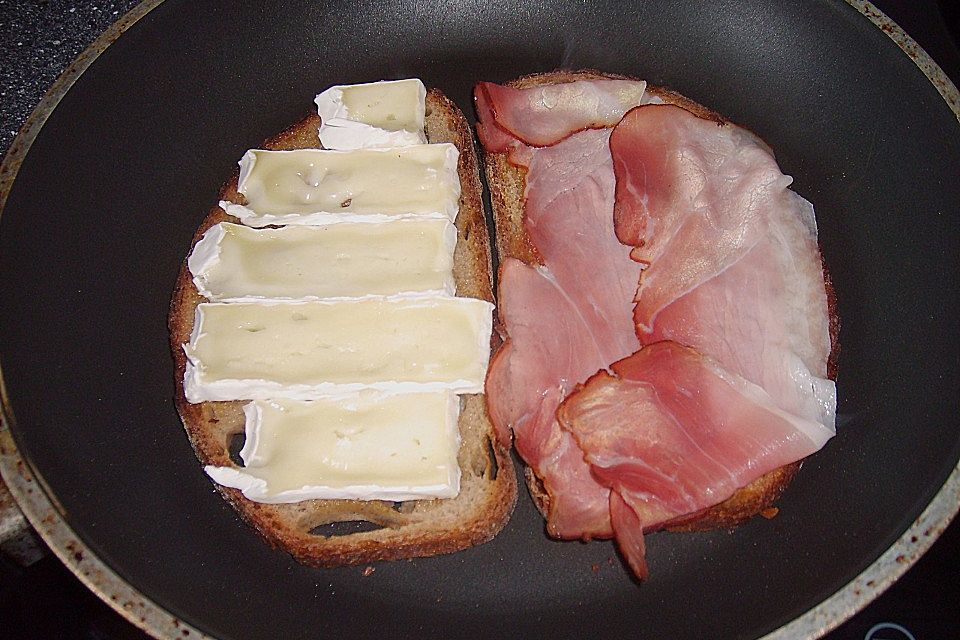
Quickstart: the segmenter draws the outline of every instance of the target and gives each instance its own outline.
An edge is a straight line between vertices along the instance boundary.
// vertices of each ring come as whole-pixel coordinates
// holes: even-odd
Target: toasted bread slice
[[[525,178],[525,171],[511,164],[506,153],[484,153],[483,162],[493,210],[496,246],[500,260],[512,257],[529,264],[540,264],[541,260],[523,227]],[[667,524],[666,529],[678,531],[691,531],[733,527],[770,507],[792,480],[803,461],[799,461],[774,470],[743,487],[726,500],[709,509],[681,517]],[[582,71],[558,71],[521,77],[504,84],[517,88],[526,88],[586,79],[634,79],[624,76],[586,70]],[[673,91],[648,84],[647,91],[661,98],[664,102],[680,106],[700,117],[722,123],[729,122],[723,116]],[[532,469],[526,466],[524,473],[532,498],[545,518],[549,510],[549,495]],[[839,323],[835,311],[835,300],[829,278],[826,278],[832,347],[829,368],[831,378],[835,376],[835,361]]]
[[[326,567],[448,553],[488,541],[500,531],[509,518],[516,501],[517,483],[508,445],[498,442],[481,395],[461,396],[459,465],[461,469],[461,489],[457,498],[401,502],[342,500],[312,500],[291,504],[264,504],[248,500],[237,490],[217,485],[218,490],[242,517],[270,543],[286,551],[304,564]],[[458,239],[454,257],[454,274],[458,295],[493,301],[491,258],[473,135],[461,111],[438,90],[429,90],[426,100],[426,131],[429,142],[452,142],[459,150],[460,203],[456,223]],[[170,344],[175,362],[176,404],[191,443],[202,465],[239,466],[231,457],[244,431],[243,402],[219,402],[187,403],[182,390],[186,358],[181,346],[190,339],[196,306],[206,300],[197,292],[185,261],[179,274],[169,313]],[[311,115],[263,144],[264,148],[277,150],[319,147],[317,115]],[[238,221],[214,206],[193,236],[194,245],[208,228],[222,221]],[[221,190],[220,199],[241,203],[236,174]]]

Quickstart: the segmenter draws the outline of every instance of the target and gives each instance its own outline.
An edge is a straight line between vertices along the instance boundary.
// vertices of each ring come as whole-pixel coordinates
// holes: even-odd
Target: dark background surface
[[[122,2],[89,4],[60,2],[18,3],[0,0],[0,57],[4,61],[0,71],[0,113],[3,125],[1,150],[6,148],[19,125],[58,74],[84,46],[136,2]],[[16,638],[132,638],[143,637],[90,594],[51,556],[26,570],[0,563],[0,636]],[[893,621],[911,630],[917,638],[953,637],[960,633],[956,604],[960,599],[956,577],[958,566],[958,525],[953,525],[905,577],[865,610],[828,637],[832,638],[862,638],[874,624]],[[918,41],[956,82],[959,76],[960,59],[935,2],[888,1],[875,3]],[[943,14],[954,10],[952,6],[942,5]],[[898,637],[889,633],[874,639]]]

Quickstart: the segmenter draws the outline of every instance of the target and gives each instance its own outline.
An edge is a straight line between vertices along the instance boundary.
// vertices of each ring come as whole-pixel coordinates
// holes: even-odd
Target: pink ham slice
[[[526,169],[524,228],[543,263],[536,268],[508,258],[501,265],[498,299],[500,317],[508,339],[490,365],[486,384],[488,408],[501,437],[513,430],[517,450],[542,481],[549,498],[547,529],[555,537],[584,539],[613,536],[609,512],[609,490],[597,483],[572,437],[560,429],[555,416],[556,407],[577,383],[639,348],[632,321],[633,298],[641,268],[629,258],[629,248],[618,243],[613,227],[614,175],[609,150],[609,129],[593,127],[616,123],[626,110],[641,102],[644,84],[615,81],[591,81],[566,84],[562,89],[509,89],[481,82],[475,92],[479,122],[478,131],[487,152],[510,152],[510,161]],[[552,117],[560,118],[560,126],[550,124],[546,109],[558,99]],[[575,109],[566,99],[578,95]]]
[[[637,579],[644,580],[648,577],[649,573],[645,557],[646,553],[643,527],[635,511],[624,500],[620,493],[616,491],[610,491],[609,506],[615,539],[623,557]]]
[[[736,490],[768,472],[819,450],[833,432],[821,424],[799,418],[780,410],[763,389],[727,371],[695,351],[666,340],[649,346],[612,366],[613,374],[601,371],[563,402],[557,414],[565,430],[572,434],[583,451],[595,477],[617,495],[610,498],[611,521],[620,549],[639,578],[646,575],[642,533],[652,531],[674,518],[711,507],[732,495]]]
[[[641,277],[634,317],[642,344],[673,339],[719,361],[727,369],[763,387],[781,409],[833,428],[836,399],[834,383],[825,377],[830,347],[827,302],[812,206],[787,188],[791,179],[781,173],[768,147],[744,129],[705,120],[675,106],[655,105],[639,107],[627,114],[610,138],[617,180],[615,213],[617,236],[635,247],[631,255],[648,266]]]
[[[816,237],[803,222],[809,205],[796,195],[794,207],[781,210],[770,226],[770,234],[755,245],[737,262],[665,307],[656,317],[652,334],[639,333],[644,343],[672,340],[695,348],[720,362],[726,369],[764,388],[781,409],[833,429],[835,420],[836,386],[827,376],[827,362],[831,348],[826,295]]]
[[[632,302],[640,267],[629,258],[629,249],[616,240],[611,216],[614,186],[612,166],[608,149],[609,130],[584,130],[549,148],[533,149],[529,153],[524,228],[544,261],[538,270],[514,260],[506,260],[501,268],[498,297],[501,318],[509,338],[490,367],[487,382],[487,398],[493,420],[499,430],[513,429],[518,452],[536,472],[551,500],[546,525],[552,536],[563,538],[594,538],[611,536],[607,490],[596,483],[571,437],[561,431],[554,415],[557,405],[578,382],[639,348],[632,320]]]
[[[481,122],[477,132],[488,153],[507,151],[511,137],[529,146],[540,147],[551,146],[580,130],[612,127],[618,123],[626,111],[642,102],[647,83],[635,81],[597,79],[519,89],[486,82],[478,83],[475,92]]]
[[[766,235],[770,211],[789,205],[791,178],[783,175],[766,146],[744,129],[703,119],[675,105],[645,105],[632,110],[615,129],[610,141],[617,181],[614,213],[617,236],[623,243],[634,247],[632,258],[646,266],[642,276],[636,319],[639,331],[650,332],[657,313],[671,302],[734,263]]]
[[[598,349],[596,340],[569,298],[545,267],[532,267],[514,259],[507,259],[500,267],[499,314],[509,330],[509,339],[490,363],[486,383],[486,396],[491,419],[499,431],[498,436],[509,443],[509,428],[513,430],[516,450],[537,473],[550,497],[546,524],[551,535],[561,538],[599,538],[612,536],[608,509],[609,491],[596,482],[571,435],[561,430],[555,416],[556,407],[578,381],[582,381],[607,364]]]
[[[477,84],[474,90],[475,107],[479,120],[476,127],[477,134],[480,141],[487,153],[501,153],[510,151],[518,142],[517,138],[512,135],[497,123],[492,110],[489,88],[493,83],[482,82]]]
[[[617,241],[611,215],[614,192],[614,175],[609,149],[609,129],[579,131],[554,146],[533,150],[527,168],[524,228],[552,276],[583,319],[585,329],[595,340],[603,367],[635,351],[639,346],[632,319],[633,302],[641,267],[630,259],[630,249]]]

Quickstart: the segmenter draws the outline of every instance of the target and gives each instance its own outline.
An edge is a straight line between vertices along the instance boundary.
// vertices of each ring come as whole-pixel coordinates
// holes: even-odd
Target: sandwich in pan
[[[426,91],[419,80],[331,88],[317,97],[319,116],[310,116],[244,156],[240,168],[195,234],[192,252],[182,268],[168,318],[176,370],[178,409],[195,452],[222,494],[264,538],[308,565],[332,566],[451,552],[489,540],[504,526],[516,501],[516,481],[508,445],[493,431],[481,393],[492,340],[491,260],[472,134],[460,110],[437,90]]]
[[[768,508],[790,482],[803,458],[819,450],[834,433],[835,395],[833,360],[838,326],[817,243],[813,206],[791,190],[768,147],[750,132],[680,95],[627,78],[584,72],[530,76],[502,85],[479,82],[475,95],[500,259],[498,313],[505,342],[490,364],[486,385],[488,409],[502,440],[512,431],[517,451],[525,461],[527,482],[552,536],[564,539],[613,538],[637,577],[647,576],[643,533],[660,529],[693,530],[732,526]]]

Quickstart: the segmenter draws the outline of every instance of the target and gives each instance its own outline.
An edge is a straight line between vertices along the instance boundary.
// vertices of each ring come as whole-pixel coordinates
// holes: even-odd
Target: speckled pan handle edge
[[[892,40],[896,43],[901,50],[911,59],[930,81],[956,116],[960,121],[960,94],[954,83],[950,80],[939,66],[927,53],[922,47],[900,28],[897,24],[871,3],[863,0],[845,0],[871,21]]]
[[[72,571],[83,584],[130,622],[156,638],[165,639],[210,638],[195,628],[167,612],[131,586],[104,563],[74,534],[19,454],[5,423],[0,429],[0,474],[17,501],[30,524],[59,559]]]

